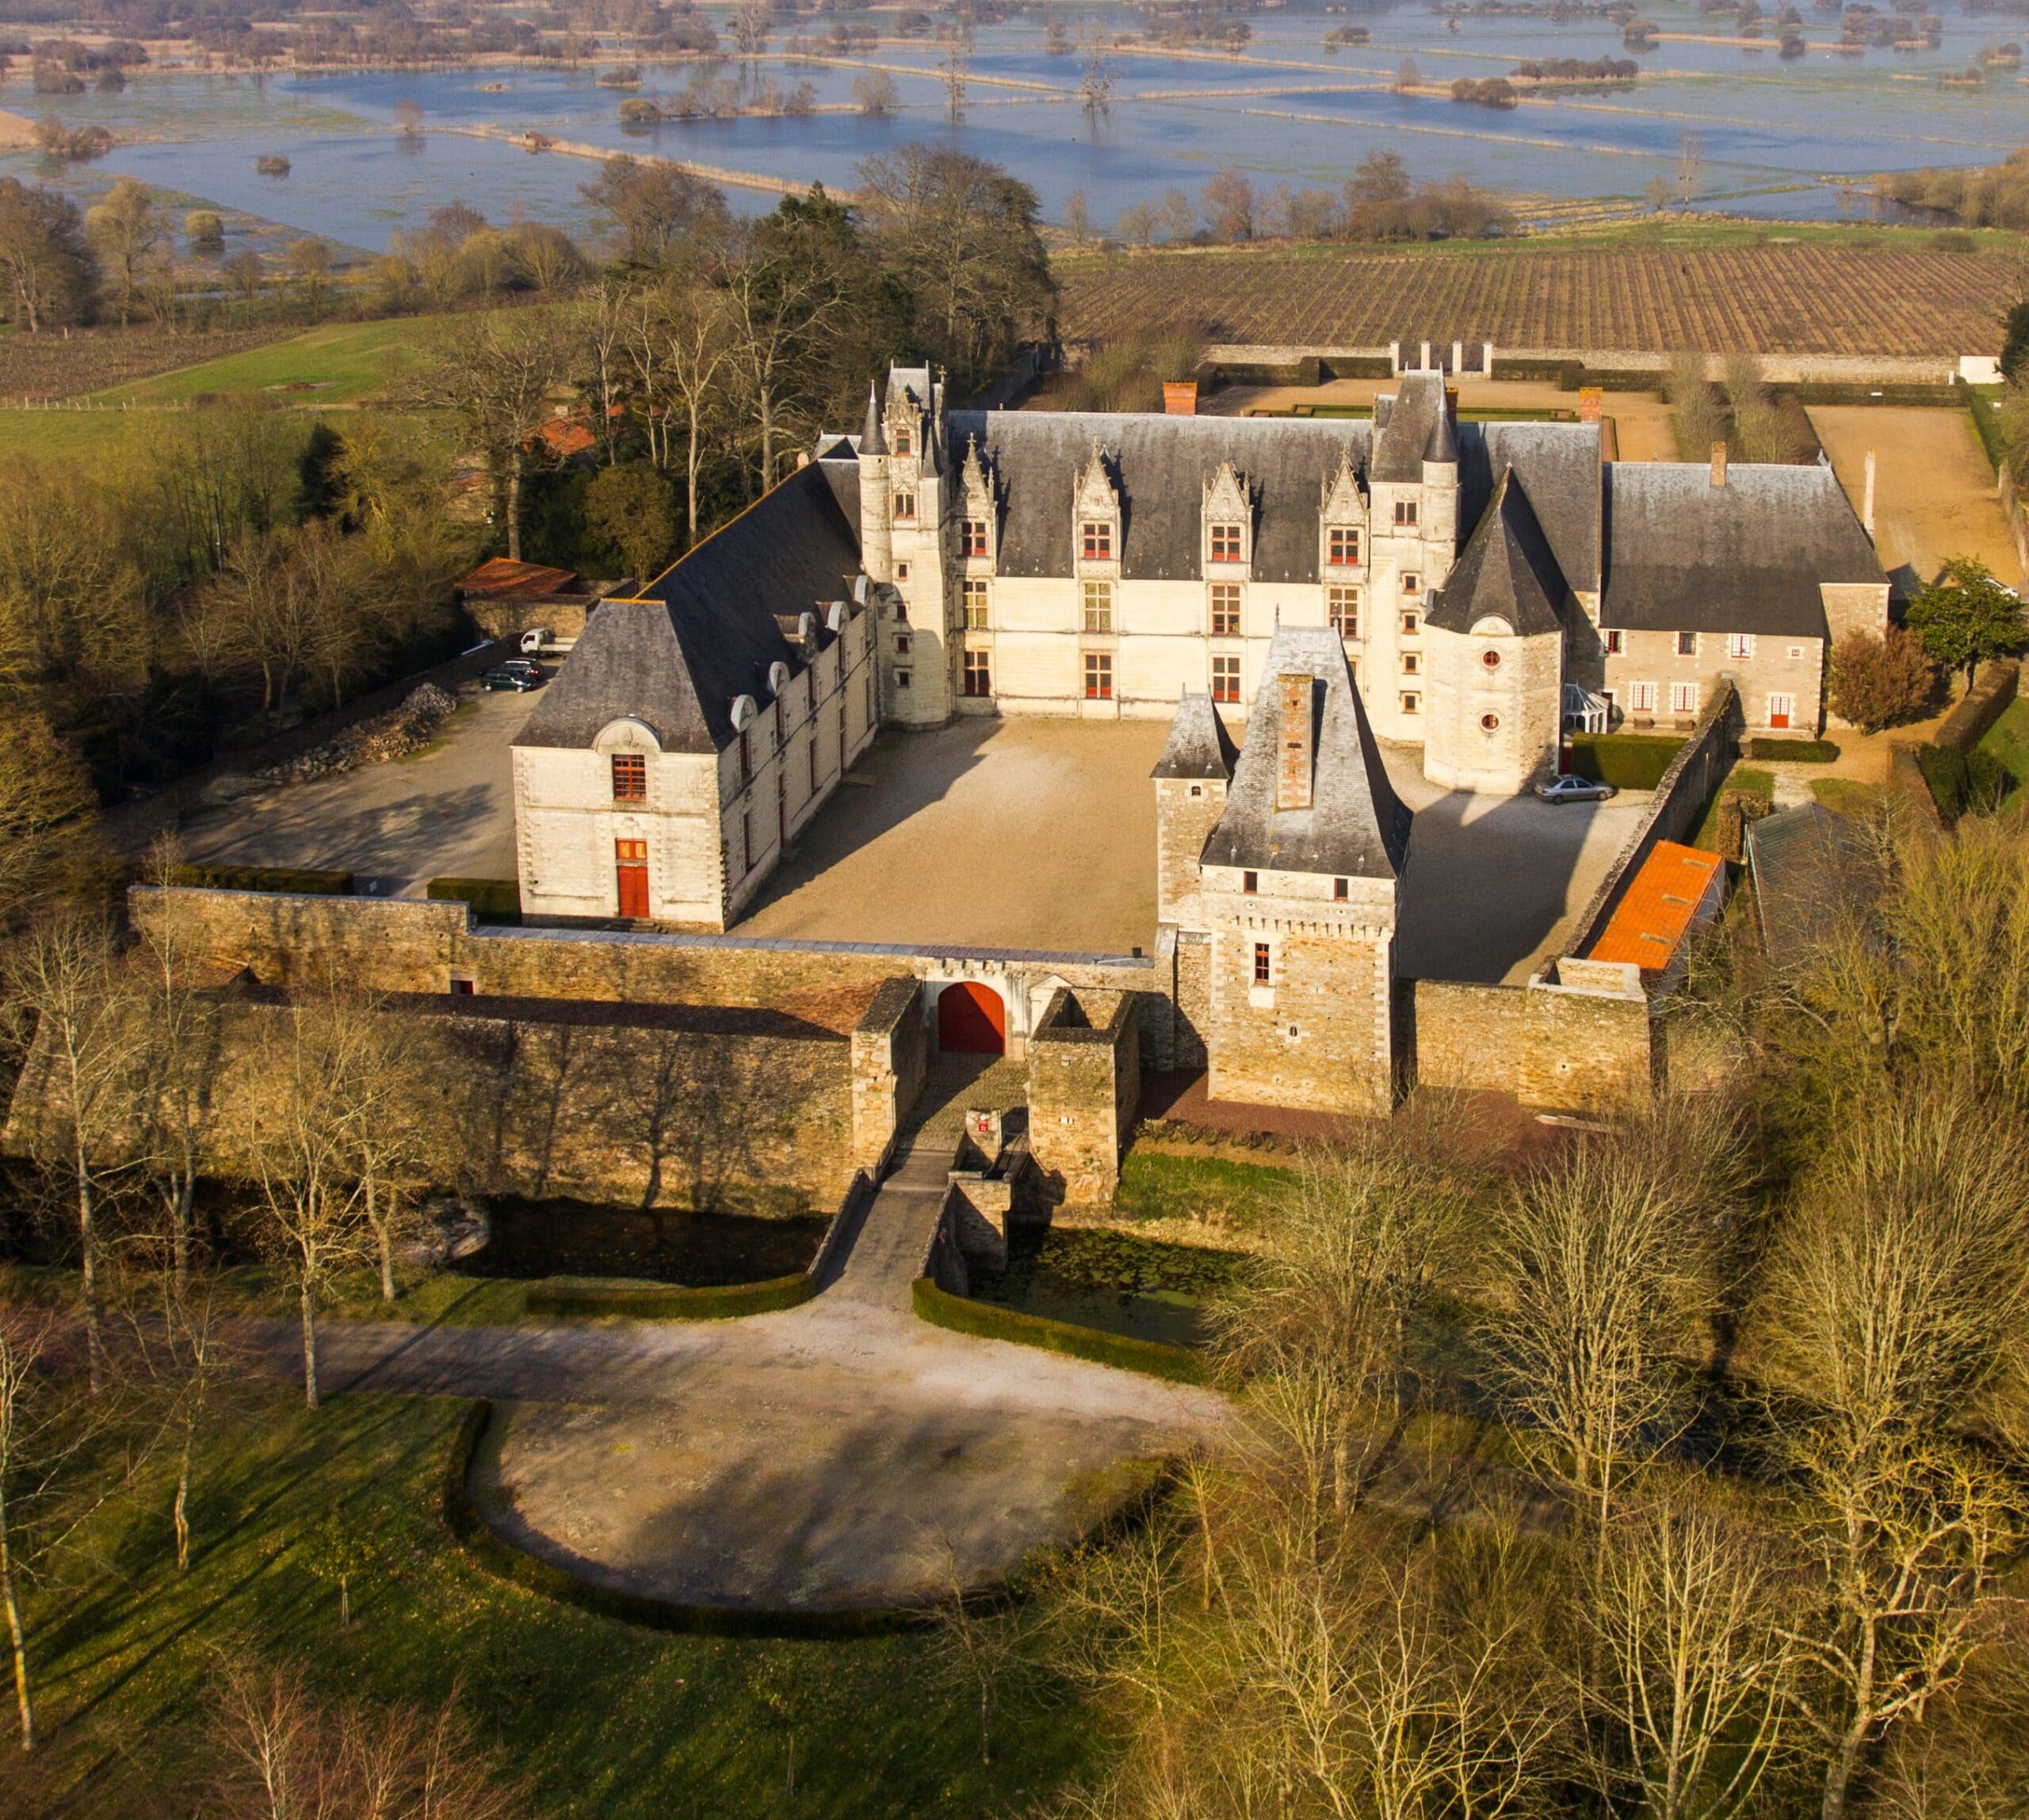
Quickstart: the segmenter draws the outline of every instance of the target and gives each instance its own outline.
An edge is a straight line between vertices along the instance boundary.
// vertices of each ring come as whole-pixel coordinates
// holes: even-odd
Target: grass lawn
[[[2019,698],[2009,705],[1979,742],[1979,749],[1987,751],[2001,763],[2019,786],[2029,780],[2029,700]]]
[[[1851,779],[1836,778],[1813,778],[1809,784],[1812,793],[1817,802],[1840,814],[1855,819],[1867,819],[1874,813],[1883,800],[1883,793],[1878,786]]]
[[[283,394],[319,403],[342,402],[361,397],[386,384],[391,358],[418,346],[432,325],[411,319],[398,319],[327,325],[292,338],[93,395],[96,400],[109,402],[161,403],[186,400],[201,395],[308,388],[304,392]]]
[[[1775,780],[1773,772],[1737,764],[1715,790],[1688,844],[1705,851],[1717,851],[1720,801],[1728,791],[1737,791],[1758,798],[1764,805],[1773,801]]]
[[[1130,1221],[1171,1219],[1200,1222],[1240,1237],[1260,1229],[1266,1213],[1296,1192],[1298,1178],[1292,1170],[1271,1166],[1237,1162],[1221,1157],[1179,1155],[1136,1145],[1125,1157],[1115,1200],[1115,1212]]]
[[[122,414],[100,411],[66,412],[0,408],[0,461],[16,455],[57,458],[94,457],[120,443],[137,419]]]
[[[932,1638],[921,1632],[838,1643],[694,1638],[636,1628],[508,1586],[489,1577],[454,1542],[441,1517],[441,1478],[465,1405],[455,1401],[351,1395],[334,1398],[314,1417],[278,1393],[210,1447],[193,1499],[194,1548],[189,1573],[174,1571],[166,1482],[95,1519],[66,1587],[41,1595],[30,1610],[48,1747],[27,1808],[46,1820],[191,1812],[207,1776],[201,1742],[216,1649],[237,1644],[300,1664],[326,1697],[390,1703],[457,1696],[478,1734],[534,1782],[537,1814],[668,1820],[709,1815],[966,1816],[1018,1811],[1093,1765],[1095,1732],[1076,1705],[1010,1694],[990,1770],[980,1766],[974,1694],[942,1675]],[[373,1565],[353,1589],[353,1625],[338,1629],[337,1591],[304,1566],[308,1533],[332,1510],[350,1513],[371,1540]],[[795,1738],[797,1800],[784,1799],[791,1730]]]

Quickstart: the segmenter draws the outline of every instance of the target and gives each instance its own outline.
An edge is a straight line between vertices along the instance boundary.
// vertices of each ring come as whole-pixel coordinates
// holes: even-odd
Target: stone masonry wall
[[[921,984],[911,977],[885,981],[850,1035],[853,1154],[854,1163],[877,1178],[887,1161],[901,1122],[922,1092],[926,1074],[927,1040]]]
[[[1058,991],[1030,1041],[1030,1145],[1038,1166],[1065,1203],[1079,1205],[1109,1201],[1118,1183],[1121,1150],[1132,1126],[1140,1092],[1139,1051],[1132,996],[1123,992]]]
[[[1543,985],[1516,987],[1425,980],[1414,984],[1416,1070],[1419,1084],[1438,1088],[1511,1092],[1525,1106],[1593,1114],[1610,1113],[1646,1100],[1652,1090],[1652,1038],[1648,1005],[1645,996],[1577,991]]]

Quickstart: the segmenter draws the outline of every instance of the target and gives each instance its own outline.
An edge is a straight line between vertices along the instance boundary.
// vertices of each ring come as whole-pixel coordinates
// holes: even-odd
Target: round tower
[[[891,583],[894,579],[888,457],[876,386],[870,384],[867,415],[859,447],[859,526],[862,569],[872,581]]]

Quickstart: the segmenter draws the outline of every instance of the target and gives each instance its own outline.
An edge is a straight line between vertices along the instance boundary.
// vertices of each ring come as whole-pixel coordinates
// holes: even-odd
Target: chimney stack
[[[1716,488],[1723,488],[1726,484],[1728,453],[1726,443],[1722,440],[1713,442],[1710,450],[1710,484]]]
[[[1863,529],[1870,538],[1874,536],[1875,527],[1875,505],[1877,467],[1875,451],[1870,449],[1865,453],[1864,480],[1862,522]]]
[[[1313,708],[1316,683],[1311,675],[1284,673],[1278,679],[1281,717],[1281,740],[1276,805],[1278,811],[1308,809],[1313,805]]]

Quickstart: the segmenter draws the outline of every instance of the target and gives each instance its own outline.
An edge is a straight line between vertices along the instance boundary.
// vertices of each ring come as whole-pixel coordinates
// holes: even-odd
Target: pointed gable
[[[990,519],[995,515],[998,496],[994,473],[983,457],[976,434],[968,438],[967,452],[961,472],[961,484],[964,505],[968,516]]]
[[[1412,817],[1389,783],[1349,669],[1342,640],[1329,628],[1283,628],[1273,637],[1224,812],[1207,840],[1201,858],[1206,865],[1375,878],[1399,877],[1408,857]],[[1281,809],[1286,746],[1308,746],[1306,807]],[[1309,725],[1285,728],[1286,695],[1294,700],[1290,685],[1306,676],[1313,682],[1294,713],[1309,711]]]
[[[1074,515],[1077,519],[1118,520],[1121,517],[1120,492],[1114,475],[1114,461],[1095,440],[1080,471],[1074,491]]]
[[[1361,486],[1350,447],[1342,450],[1337,469],[1326,477],[1320,489],[1320,519],[1327,525],[1355,526],[1366,524],[1368,516],[1368,500]]]
[[[1151,774],[1151,778],[1229,781],[1239,754],[1210,695],[1186,691],[1183,696],[1163,754]]]
[[[1206,522],[1251,522],[1255,506],[1255,490],[1228,457],[1221,461],[1205,486],[1203,514]]]
[[[1437,629],[1467,634],[1484,619],[1499,619],[1515,635],[1530,636],[1561,630],[1571,592],[1521,481],[1511,468],[1504,471],[1492,499],[1454,565],[1424,623]]]

